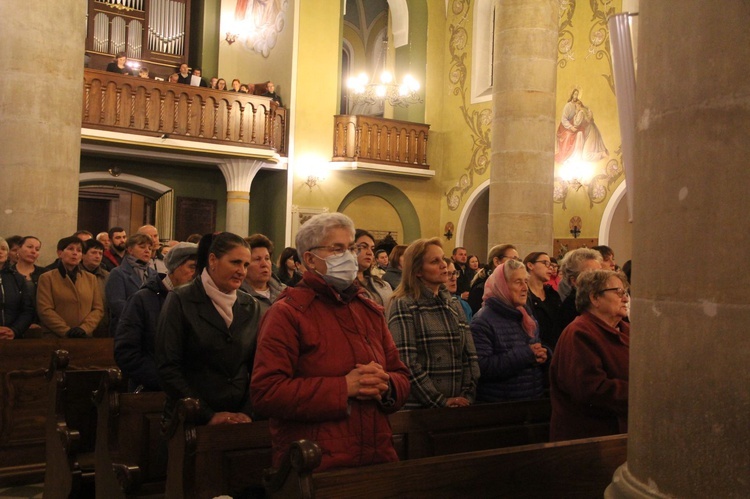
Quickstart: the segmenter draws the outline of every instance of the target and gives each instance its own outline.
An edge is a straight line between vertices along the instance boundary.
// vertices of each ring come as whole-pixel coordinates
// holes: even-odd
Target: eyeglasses
[[[520,257],[516,256],[509,255],[505,255],[501,258],[503,259],[514,260],[518,261],[522,261]]]
[[[448,272],[449,279],[451,277],[458,277],[460,274],[460,272],[456,270],[452,271],[454,272]]]
[[[328,246],[318,246],[312,247],[307,251],[311,251],[319,249],[323,249],[330,252],[333,255],[337,257],[344,255],[347,251],[355,255],[356,255],[359,249],[357,245],[352,245],[348,247],[345,247],[341,245],[332,245]]]
[[[552,262],[550,261],[537,260],[532,263],[540,263],[549,268],[550,267],[552,266]]]
[[[600,291],[599,290],[599,294],[602,294],[608,291],[613,291],[617,294],[619,298],[623,298],[624,296],[628,295],[628,291],[622,288],[607,288]]]

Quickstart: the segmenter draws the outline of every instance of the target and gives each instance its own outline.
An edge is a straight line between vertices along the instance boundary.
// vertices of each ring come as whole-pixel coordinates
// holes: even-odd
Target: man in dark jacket
[[[129,390],[161,391],[157,368],[154,359],[154,344],[159,314],[169,291],[192,280],[196,269],[197,245],[192,243],[179,243],[166,255],[165,262],[168,272],[166,276],[160,275],[152,275],[140,290],[135,293],[128,302],[120,319],[114,341],[114,354],[118,366],[129,379]]]

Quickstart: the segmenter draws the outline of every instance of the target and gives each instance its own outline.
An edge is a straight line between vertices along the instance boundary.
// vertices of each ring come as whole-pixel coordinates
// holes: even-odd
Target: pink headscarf
[[[490,298],[496,298],[511,307],[515,308],[521,312],[522,316],[522,327],[532,339],[535,335],[537,327],[535,320],[527,313],[525,306],[515,306],[510,299],[510,291],[505,276],[505,262],[495,269],[485,282],[483,300],[483,304]]]

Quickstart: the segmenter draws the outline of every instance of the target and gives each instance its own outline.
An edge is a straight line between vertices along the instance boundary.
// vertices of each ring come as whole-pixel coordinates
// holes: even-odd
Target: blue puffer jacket
[[[540,342],[538,326],[534,338],[530,338],[522,327],[522,315],[520,311],[507,305],[496,298],[489,298],[473,319],[470,326],[478,356],[481,375],[477,392],[477,400],[491,402],[535,398],[541,397],[544,391],[546,366],[537,363],[529,345]],[[552,352],[548,350],[548,363]]]

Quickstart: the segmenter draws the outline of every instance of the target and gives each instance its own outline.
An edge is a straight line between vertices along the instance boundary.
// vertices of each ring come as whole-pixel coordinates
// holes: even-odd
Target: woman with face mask
[[[273,466],[278,467],[285,452],[293,441],[305,438],[314,440],[321,447],[323,456],[318,471],[333,468],[360,466],[398,460],[387,415],[400,409],[409,395],[408,369],[401,362],[381,310],[355,282],[358,270],[354,223],[341,213],[324,213],[313,217],[301,227],[296,237],[296,247],[306,269],[301,282],[294,287],[287,288],[267,312],[261,326],[251,382],[251,395],[254,409],[269,418],[273,449]]]
[[[389,327],[402,358],[410,370],[411,396],[407,404],[408,408],[435,407],[464,407],[474,402],[479,374],[476,352],[466,316],[457,298],[445,287],[450,277],[439,238],[415,240],[405,251],[401,284],[394,292],[389,315]]]

